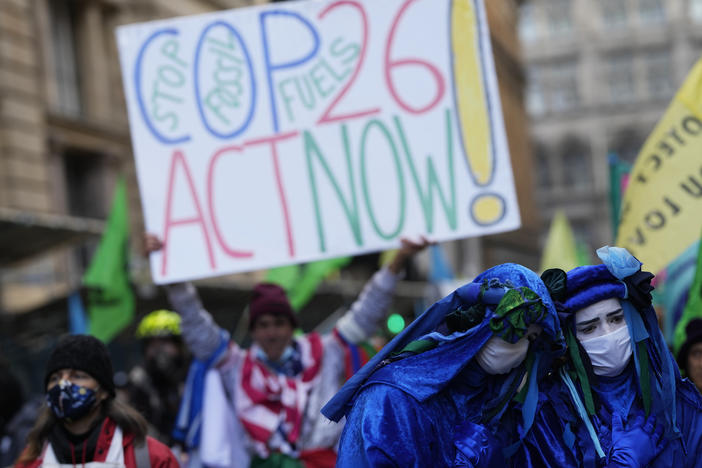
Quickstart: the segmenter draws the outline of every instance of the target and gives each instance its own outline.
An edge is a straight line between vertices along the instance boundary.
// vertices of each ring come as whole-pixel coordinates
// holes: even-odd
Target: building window
[[[577,62],[573,60],[554,64],[551,73],[549,86],[551,90],[550,101],[550,110],[557,112],[570,110],[576,108],[579,102],[578,80],[577,73]]]
[[[619,159],[633,164],[634,163],[645,140],[639,133],[631,129],[627,129],[616,134],[609,146],[608,152],[616,154]]]
[[[519,9],[519,36],[522,41],[526,42],[530,42],[536,39],[538,35],[537,32],[537,27],[535,15],[535,8],[530,2],[524,2]]]
[[[603,24],[610,28],[619,28],[625,26],[628,21],[627,0],[600,0],[600,4]]]
[[[668,51],[656,51],[645,54],[645,59],[648,93],[653,98],[667,98],[672,97],[673,91],[672,62]]]
[[[572,21],[571,0],[550,0],[546,6],[546,10],[550,34],[554,36],[559,36],[572,33]]]
[[[609,91],[609,97],[611,102],[619,103],[632,101],[635,97],[636,91],[633,62],[633,57],[631,54],[611,55],[607,60],[607,80]]]
[[[692,20],[698,22],[702,22],[702,0],[690,0],[689,7],[689,13]]]
[[[104,193],[105,179],[105,167],[103,158],[99,154],[79,151],[68,151],[64,153],[63,166],[65,176],[66,198],[66,213],[74,216],[103,219],[107,216]]]
[[[67,214],[78,217],[105,219],[107,215],[105,195],[104,190],[105,182],[105,167],[103,158],[98,154],[87,152],[70,150],[64,153],[63,162],[66,208]],[[75,266],[81,274],[87,269],[98,244],[99,239],[92,239],[83,242],[72,250]]]
[[[639,0],[639,14],[641,19],[644,24],[660,24],[665,22],[666,17],[664,5],[662,0]]]
[[[542,116],[546,111],[546,106],[544,92],[544,69],[534,66],[533,66],[528,69],[527,74],[526,105],[528,113],[533,116]]]
[[[589,189],[592,184],[592,176],[590,152],[587,146],[579,140],[572,138],[568,138],[561,146],[560,154],[562,155],[563,179],[564,187],[570,189]]]
[[[51,40],[53,51],[54,75],[57,91],[57,110],[65,115],[76,116],[80,115],[82,106],[81,101],[77,54],[77,42],[76,31],[78,14],[76,4],[69,0],[55,0],[49,2],[51,26]]]

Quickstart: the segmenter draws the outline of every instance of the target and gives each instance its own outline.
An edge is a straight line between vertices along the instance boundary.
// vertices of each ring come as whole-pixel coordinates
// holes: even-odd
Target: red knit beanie
[[[269,283],[260,283],[254,287],[252,297],[250,301],[249,308],[250,319],[249,324],[249,329],[253,329],[256,321],[259,317],[265,314],[282,315],[289,319],[293,327],[297,328],[297,322],[295,314],[290,304],[284,289],[275,284]]]

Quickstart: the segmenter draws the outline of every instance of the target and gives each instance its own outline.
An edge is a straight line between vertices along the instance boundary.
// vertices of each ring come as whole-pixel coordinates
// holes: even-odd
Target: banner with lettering
[[[625,247],[643,263],[646,270],[657,273],[677,258],[694,243],[699,240],[702,227],[702,172],[701,168],[702,156],[702,59],[700,59],[689,74],[662,117],[644,144],[631,171],[629,182],[622,204],[616,245]]]
[[[132,138],[147,232],[159,235],[166,246],[151,258],[154,281],[161,283],[213,276],[398,247],[399,237],[424,235],[440,241],[518,229],[520,222],[484,7],[481,0],[312,0],[250,7],[194,16],[122,26],[117,35]]]

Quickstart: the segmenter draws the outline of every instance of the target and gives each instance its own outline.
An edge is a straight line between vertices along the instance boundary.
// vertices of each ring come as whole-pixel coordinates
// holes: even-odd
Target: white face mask
[[[475,356],[478,363],[485,372],[492,375],[505,374],[520,365],[525,358],[529,347],[530,337],[535,337],[541,331],[541,327],[532,324],[527,331],[527,335],[522,338],[513,344],[506,341],[498,337],[494,337],[490,338]]]
[[[611,377],[618,375],[622,372],[628,363],[632,355],[631,339],[628,328],[624,326],[611,333],[580,342],[587,353],[593,366],[593,370],[596,375]]]

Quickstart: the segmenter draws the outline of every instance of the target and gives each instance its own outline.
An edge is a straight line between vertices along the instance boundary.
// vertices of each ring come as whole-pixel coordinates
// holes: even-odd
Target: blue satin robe
[[[601,467],[606,463],[597,456],[594,444],[585,426],[577,415],[565,385],[559,380],[550,380],[541,394],[535,422],[522,447],[513,459],[514,466],[537,467]],[[702,397],[692,383],[685,379],[677,382],[676,402],[677,422],[682,438],[668,441],[664,449],[648,466],[658,468],[702,468]],[[613,411],[625,416],[635,411],[644,411],[638,391],[633,365],[629,365],[621,375],[610,379],[599,377],[597,384],[593,383],[593,391],[600,404],[596,415],[591,418],[605,456],[612,447],[611,423]]]
[[[341,441],[337,466],[341,468],[382,467],[453,467],[456,454],[455,437],[460,425],[466,421],[477,422],[485,403],[495,397],[505,377],[487,375],[473,360],[448,383],[442,379],[442,369],[425,368],[421,374],[412,369],[412,357],[377,370],[361,390],[353,407],[348,415]],[[509,408],[502,419],[492,442],[499,447],[506,446],[513,435],[509,429],[513,412]]]

